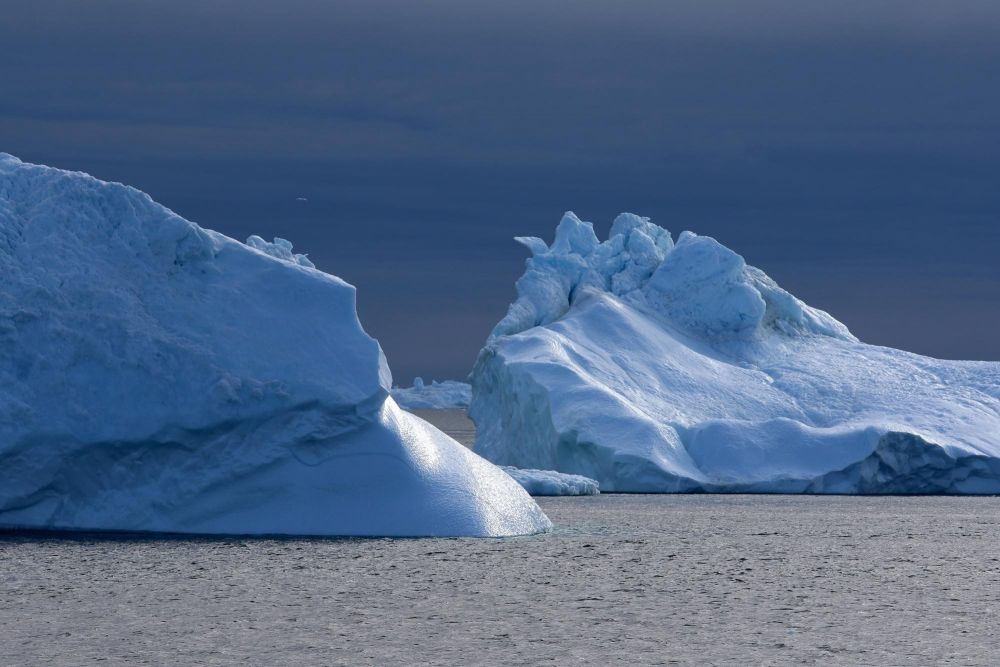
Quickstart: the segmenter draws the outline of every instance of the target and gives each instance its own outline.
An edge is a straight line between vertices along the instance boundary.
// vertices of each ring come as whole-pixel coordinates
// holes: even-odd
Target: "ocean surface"
[[[548,535],[512,539],[344,540],[173,539],[0,535],[0,665],[156,664],[296,665],[525,664],[687,664],[1000,665],[1000,499],[976,497],[604,496],[538,499],[557,527]],[[467,440],[454,425],[469,429],[459,413],[430,417]]]

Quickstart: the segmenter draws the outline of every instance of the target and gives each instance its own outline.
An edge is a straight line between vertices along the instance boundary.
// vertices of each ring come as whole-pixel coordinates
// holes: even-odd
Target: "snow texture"
[[[286,241],[251,237],[245,245],[183,219],[137,190],[75,173],[25,163],[0,153],[0,527],[230,534],[503,536],[545,531],[551,524],[530,497],[504,473],[425,422],[399,409],[389,395],[391,377],[379,344],[364,332],[356,316],[354,287],[316,269]]]
[[[674,245],[668,232],[638,216],[624,213],[614,221],[608,241],[599,243],[591,225],[568,212],[560,223],[551,247],[538,238],[519,239],[533,254],[517,284],[518,298],[492,333],[475,366],[470,416],[477,425],[476,451],[497,464],[581,474],[598,480],[602,492],[738,492],[1000,494],[1000,363],[944,361],[859,342],[845,326],[826,313],[806,305],[714,239],[684,232]]]
[[[508,466],[502,466],[503,470],[522,486],[531,496],[558,496],[599,495],[599,485],[597,481],[580,475],[568,474],[550,470],[543,470],[525,469]]]
[[[434,381],[429,385],[425,384],[421,377],[415,377],[412,387],[407,388],[393,387],[391,391],[392,396],[400,407],[407,409],[444,409],[467,408],[471,399],[471,384],[449,380],[440,382]]]

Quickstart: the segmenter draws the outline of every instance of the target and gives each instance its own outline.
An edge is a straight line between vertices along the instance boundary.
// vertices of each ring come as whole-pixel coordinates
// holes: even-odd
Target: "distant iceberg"
[[[70,529],[224,534],[504,536],[540,532],[552,524],[513,479],[425,422],[399,409],[388,393],[392,378],[378,343],[364,332],[356,316],[354,287],[317,269],[287,241],[250,237],[246,245],[182,219],[138,190],[75,173],[25,163],[0,153],[0,528]]]
[[[470,415],[477,425],[476,451],[499,465],[558,470],[597,479],[602,492],[658,492],[915,493],[1000,494],[1000,363],[944,361],[859,342],[845,326],[826,313],[808,306],[714,239],[685,232],[677,239],[645,218],[623,213],[614,222],[608,240],[599,243],[592,226],[568,212],[559,225],[551,247],[539,238],[518,238],[533,253],[517,286],[518,298],[495,328],[475,364]]]
[[[441,381],[433,381],[428,386],[421,377],[415,377],[411,387],[393,387],[391,391],[392,396],[399,406],[405,409],[458,409],[467,408],[471,399],[471,385],[467,383],[449,380]]]
[[[525,469],[507,466],[501,468],[523,487],[531,496],[566,496],[599,495],[599,485],[597,481],[580,475],[568,474],[550,470]]]

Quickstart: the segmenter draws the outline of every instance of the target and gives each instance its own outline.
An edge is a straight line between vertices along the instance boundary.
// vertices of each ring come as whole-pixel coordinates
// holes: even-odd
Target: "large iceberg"
[[[477,424],[476,452],[501,465],[556,470],[597,479],[602,492],[664,492],[727,491],[835,493],[1000,493],[1000,363],[939,360],[860,342],[831,315],[808,306],[714,239],[685,232],[677,239],[645,218],[623,213],[614,222],[608,240],[599,242],[591,225],[568,212],[559,224],[551,247],[539,238],[518,238],[533,253],[517,286],[518,298],[492,332],[475,365],[470,416]]]
[[[516,481],[425,422],[399,409],[389,395],[391,376],[378,343],[364,332],[356,316],[354,287],[316,269],[286,241],[251,237],[246,245],[186,221],[135,189],[74,173],[25,163],[0,153],[0,527],[233,534],[502,536],[540,532],[551,524]]]

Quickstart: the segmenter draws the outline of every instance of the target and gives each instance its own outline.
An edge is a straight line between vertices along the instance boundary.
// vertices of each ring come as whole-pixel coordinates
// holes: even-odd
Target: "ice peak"
[[[607,240],[599,242],[592,224],[567,211],[559,222],[551,247],[537,237],[518,237],[514,239],[532,251],[525,272],[517,284],[518,297],[490,337],[509,335],[556,320],[567,311],[578,296],[591,289],[606,292],[657,313],[690,334],[707,339],[754,339],[776,331],[788,335],[809,333],[853,339],[846,327],[824,312],[809,307],[779,287],[761,271],[747,265],[741,256],[712,238],[684,231],[675,244],[669,232],[646,217],[624,212],[615,218]]]
[[[551,247],[551,252],[559,254],[575,253],[584,257],[588,256],[599,244],[596,234],[591,223],[580,220],[572,211],[567,211],[556,228],[554,241]]]
[[[545,241],[537,237],[521,237],[514,237],[515,242],[516,242],[527,247],[533,256],[542,255],[549,252],[549,248]]]
[[[283,238],[275,237],[272,244],[268,242],[258,235],[252,235],[246,240],[246,245],[270,256],[278,259],[309,268],[315,268],[313,262],[304,254],[292,253],[293,246],[291,242]]]

